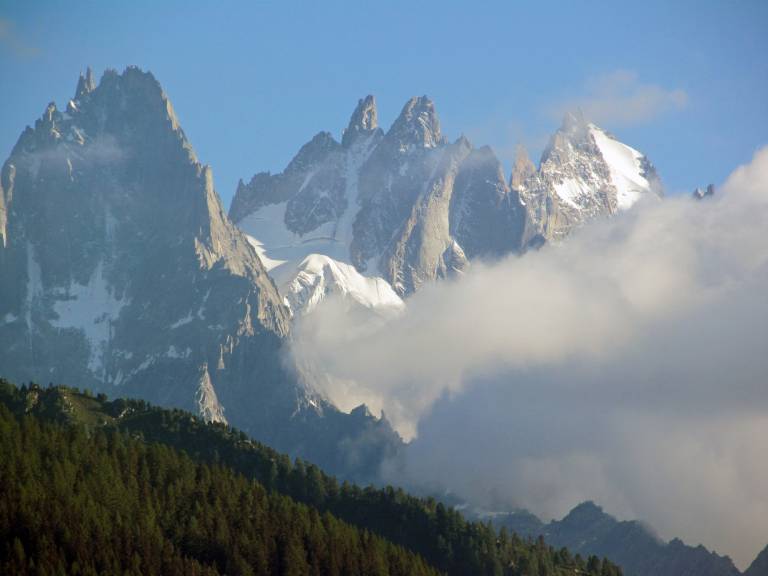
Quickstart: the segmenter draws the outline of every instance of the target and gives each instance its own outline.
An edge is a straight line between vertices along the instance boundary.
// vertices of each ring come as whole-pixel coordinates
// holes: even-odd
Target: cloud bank
[[[728,554],[744,567],[767,542],[768,526],[768,316],[768,146],[757,152],[750,163],[736,170],[711,200],[696,202],[688,197],[651,201],[613,219],[587,227],[563,244],[495,263],[475,264],[459,281],[439,283],[409,298],[406,313],[382,325],[363,326],[332,299],[298,325],[294,337],[294,355],[303,363],[321,367],[333,377],[325,381],[326,394],[347,408],[364,400],[374,410],[382,409],[404,435],[414,439],[390,480],[448,489],[487,508],[523,506],[546,518],[561,515],[582,500],[593,499],[620,517],[645,519],[665,537],[678,536]]]
[[[658,85],[641,82],[637,74],[626,70],[618,70],[591,79],[586,82],[584,97],[562,103],[554,107],[552,114],[559,121],[565,112],[580,108],[586,117],[592,121],[610,126],[625,126],[645,123],[663,114],[684,108],[688,101],[687,93],[681,89],[667,89]]]

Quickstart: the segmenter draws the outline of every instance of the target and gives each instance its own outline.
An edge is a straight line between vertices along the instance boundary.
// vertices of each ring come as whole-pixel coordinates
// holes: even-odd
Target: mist
[[[318,381],[324,393],[345,409],[364,402],[375,412],[382,411],[409,443],[404,460],[384,468],[385,480],[448,490],[490,510],[523,506],[545,519],[561,516],[581,501],[591,498],[617,517],[646,519],[665,539],[676,536],[730,555],[743,569],[768,542],[768,308],[768,147],[759,150],[750,162],[734,171],[713,198],[698,202],[686,195],[646,202],[614,218],[587,226],[561,244],[493,263],[475,264],[459,279],[433,285],[408,298],[406,310],[393,319],[367,324],[350,316],[342,301],[330,299],[296,325],[292,347],[297,362],[318,368],[329,377]]]

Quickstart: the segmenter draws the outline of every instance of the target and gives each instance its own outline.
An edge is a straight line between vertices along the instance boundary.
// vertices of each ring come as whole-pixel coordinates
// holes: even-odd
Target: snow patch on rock
[[[640,152],[620,142],[595,125],[590,123],[589,129],[609,169],[612,183],[617,191],[617,209],[626,211],[644,195],[650,192],[652,188],[650,183],[644,176],[644,169],[642,161],[644,157]]]
[[[105,363],[113,333],[113,324],[119,316],[121,310],[127,303],[123,296],[117,298],[104,276],[103,263],[99,262],[88,283],[84,285],[73,282],[63,291],[62,298],[54,302],[53,309],[58,317],[50,322],[55,327],[62,329],[75,329],[81,331],[90,346],[88,369],[95,374],[104,369]]]

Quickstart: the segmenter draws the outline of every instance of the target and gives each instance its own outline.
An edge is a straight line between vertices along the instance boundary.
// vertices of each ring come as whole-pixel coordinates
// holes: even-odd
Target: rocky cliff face
[[[289,286],[295,265],[314,252],[354,266],[360,275],[384,278],[400,297],[410,294],[426,283],[455,274],[466,266],[469,258],[492,257],[520,250],[527,223],[525,211],[518,194],[509,189],[497,159],[489,148],[477,150],[463,137],[450,144],[443,135],[433,103],[426,97],[411,98],[386,134],[377,127],[375,101],[371,95],[360,101],[339,144],[324,132],[305,145],[281,175],[258,174],[246,185],[239,186],[229,214],[254,240],[281,286]]]
[[[660,181],[647,158],[577,114],[569,114],[543,154],[538,170],[521,148],[508,183],[491,148],[476,149],[463,137],[450,144],[442,133],[434,105],[427,97],[410,98],[387,133],[378,128],[375,101],[370,95],[358,103],[340,144],[327,132],[320,133],[304,146],[281,174],[257,173],[248,184],[240,183],[229,215],[251,238],[288,301],[296,300],[291,294],[299,263],[312,254],[321,254],[344,264],[351,264],[362,277],[384,278],[401,298],[410,295],[425,284],[460,273],[473,258],[495,258],[524,251],[547,241],[560,241],[577,228],[594,219],[607,217],[629,208],[644,197],[659,197],[662,193]]]
[[[575,229],[594,219],[607,217],[630,208],[644,197],[660,197],[662,193],[661,183],[651,162],[639,152],[615,139],[612,135],[587,121],[579,114],[569,113],[543,153],[539,169],[535,172],[525,156],[519,159],[513,172],[511,185],[523,198],[537,234],[549,241],[562,239]]]
[[[345,458],[336,448],[342,438],[349,444],[363,428],[381,426],[387,450],[398,443],[386,424],[372,421],[361,428],[302,383],[282,356],[282,343],[289,329],[290,313],[248,239],[229,220],[215,191],[211,169],[199,162],[158,82],[148,73],[130,67],[123,74],[107,70],[97,87],[90,71],[78,81],[76,93],[62,112],[52,102],[34,126],[26,128],[1,171],[0,207],[0,373],[17,381],[58,382],[144,398],[160,404],[194,410],[211,420],[227,421],[282,449],[333,466]],[[339,210],[331,189],[314,213],[317,223]],[[319,146],[327,155],[338,154],[339,145],[321,138]],[[314,225],[298,217],[287,220],[297,229]],[[320,190],[318,183],[306,193]]]

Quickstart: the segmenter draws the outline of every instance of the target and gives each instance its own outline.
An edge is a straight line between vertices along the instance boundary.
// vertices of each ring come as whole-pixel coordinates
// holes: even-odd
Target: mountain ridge
[[[400,446],[400,440],[385,420],[360,421],[341,412],[305,382],[288,360],[283,346],[291,327],[290,312],[248,238],[228,219],[214,186],[212,169],[199,161],[158,81],[151,74],[130,66],[122,73],[107,69],[97,86],[91,71],[79,78],[75,96],[62,113],[52,102],[33,126],[25,129],[0,173],[0,229],[0,370],[16,380],[78,382],[97,391],[119,387],[123,394],[203,413],[207,418],[232,422],[253,435],[289,452],[322,462],[336,472],[374,474],[375,462]]]
[[[662,184],[648,158],[577,114],[567,114],[536,167],[521,146],[509,179],[491,147],[476,148],[463,136],[450,143],[442,132],[434,103],[426,96],[409,98],[387,132],[379,127],[374,96],[360,99],[339,144],[330,132],[320,132],[302,147],[281,174],[256,173],[246,185],[241,180],[231,204],[230,217],[247,233],[265,261],[275,263],[270,273],[278,274],[280,291],[290,300],[290,284],[298,263],[314,252],[354,266],[362,276],[386,280],[402,299],[429,283],[461,274],[474,259],[493,259],[524,252],[545,242],[558,242],[590,220],[612,216],[648,196],[662,196]],[[365,154],[352,155],[352,149],[362,137],[366,139]]]
[[[260,492],[287,499],[287,505],[309,508],[315,516],[339,520],[368,536],[373,534],[421,558],[444,574],[501,574],[519,576],[541,568],[556,576],[564,576],[576,570],[592,576],[613,576],[621,573],[612,563],[595,557],[586,559],[546,546],[541,542],[528,542],[502,531],[497,533],[489,524],[467,521],[456,511],[430,498],[416,498],[394,488],[364,488],[340,482],[299,459],[292,462],[287,456],[249,439],[246,435],[222,423],[205,422],[183,411],[157,408],[141,400],[109,399],[62,386],[42,388],[33,384],[19,388],[0,378],[0,428],[8,431],[7,414],[17,420],[16,430],[30,431],[29,438],[40,439],[41,433],[35,433],[35,425],[62,432],[61,437],[77,439],[77,459],[55,464],[60,468],[82,466],[80,477],[90,486],[105,470],[88,464],[94,461],[86,448],[89,437],[97,449],[126,443],[139,450],[152,450],[154,455],[136,475],[135,481],[124,482],[130,487],[145,481],[150,473],[159,481],[181,477],[178,471],[162,474],[162,454],[181,454],[202,470],[168,492],[180,494],[201,483],[209,489],[196,496],[206,500],[214,489],[205,483],[218,470],[245,477]],[[190,525],[189,511],[198,509],[185,503],[175,513],[185,519],[177,531],[160,526],[178,549],[220,567],[224,557],[232,559],[237,550],[214,529],[190,547],[187,539],[177,537]],[[38,464],[43,461],[34,442],[28,440],[22,443],[30,460]],[[47,536],[46,526],[32,525],[27,532],[20,531],[28,547],[33,541],[34,527]],[[303,565],[301,555],[282,565],[286,572]],[[226,548],[228,552],[212,559],[211,554],[200,554],[200,550]],[[303,541],[305,547],[317,536],[317,530],[306,530]],[[238,544],[247,551],[259,531]],[[125,447],[107,456],[110,463],[126,453]],[[61,496],[57,490],[42,495],[51,500]],[[4,509],[14,510],[20,499],[12,499]],[[281,532],[297,527],[280,521]],[[244,575],[242,564],[227,572]],[[9,434],[0,438],[12,444],[17,436]],[[243,521],[235,518],[226,523],[232,528]],[[25,527],[33,513],[20,517]],[[322,560],[308,554],[306,560],[314,563]],[[212,511],[217,519],[224,511],[219,508]],[[14,463],[24,450],[14,450]],[[227,495],[218,493],[218,501],[227,501]],[[141,521],[155,516],[151,513],[140,516]],[[0,521],[0,533],[9,528]],[[261,533],[269,533],[270,526],[263,526]],[[386,574],[386,570],[360,572]],[[275,573],[263,567],[258,573]],[[98,499],[101,492],[86,495]],[[152,499],[144,497],[140,501],[148,504]],[[0,563],[6,548],[0,548]],[[239,506],[240,511],[252,509],[248,506]],[[309,523],[297,523],[300,530]],[[350,568],[346,573],[361,573]],[[8,462],[0,461],[0,470]],[[250,561],[257,568],[262,563]],[[44,499],[31,499],[37,504]]]
[[[512,201],[501,167],[490,147],[476,151],[465,137],[450,144],[442,133],[434,104],[426,95],[409,99],[387,132],[378,127],[375,98],[369,95],[359,101],[339,144],[328,132],[321,132],[304,145],[281,174],[258,173],[246,184],[240,183],[231,205],[230,216],[262,249],[261,255],[276,262],[277,273],[289,283],[291,266],[315,252],[354,266],[363,276],[384,278],[401,298],[418,289],[425,282],[455,275],[467,265],[467,258],[453,234],[469,239],[480,228],[485,236],[468,244],[473,255],[489,256],[516,249],[514,227],[521,226],[519,202]],[[501,222],[491,227],[498,236],[505,222],[513,239],[501,248],[495,244],[504,243],[490,236],[474,214],[475,208]],[[324,215],[314,220],[303,218],[304,227],[296,227],[289,213],[303,205],[304,212]],[[475,181],[481,189],[487,179],[495,181],[474,200]],[[517,218],[504,216],[519,211]],[[283,232],[271,233],[284,224]]]
[[[535,538],[540,535],[552,546],[563,546],[583,554],[607,555],[622,568],[626,576],[737,576],[741,573],[728,556],[722,556],[700,545],[694,546],[687,545],[678,538],[665,542],[648,526],[638,521],[619,521],[592,501],[586,501],[573,508],[564,518],[545,523],[527,511],[495,515],[492,520],[499,527],[503,526],[522,535]],[[745,571],[744,575],[765,574],[762,563],[768,556],[768,546],[752,565],[758,567],[755,572]]]

